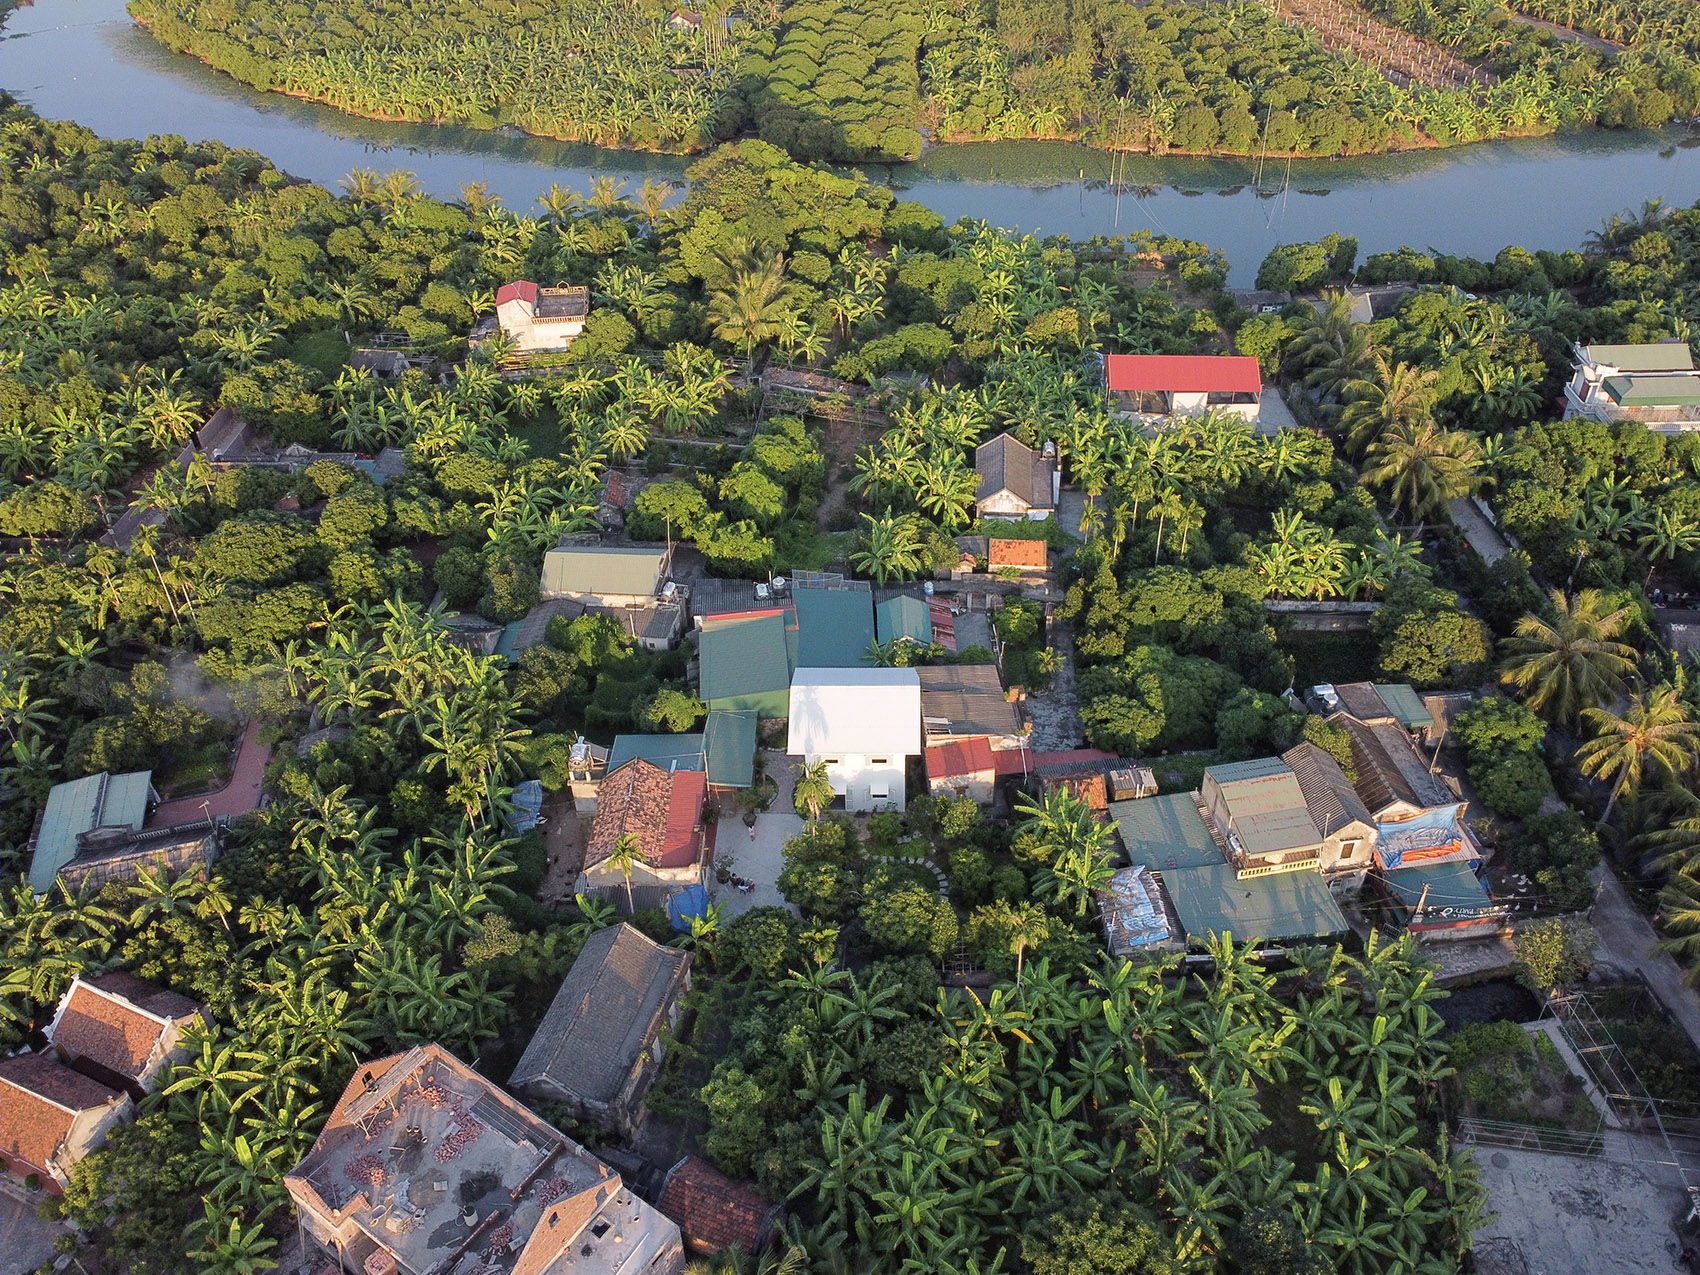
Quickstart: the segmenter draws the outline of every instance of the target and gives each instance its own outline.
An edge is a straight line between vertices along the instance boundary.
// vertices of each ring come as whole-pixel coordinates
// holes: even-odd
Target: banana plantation
[[[1039,960],[1020,979],[981,997],[944,995],[933,1008],[905,1008],[898,984],[875,977],[871,985],[827,964],[808,964],[780,980],[763,1015],[783,1047],[756,1044],[736,1065],[760,1079],[764,1118],[778,1140],[776,1154],[796,1174],[797,1238],[819,1271],[994,1271],[1020,1250],[1029,1261],[1052,1240],[1058,1213],[1095,1193],[1136,1202],[1172,1245],[1172,1267],[1152,1261],[1151,1271],[1224,1269],[1238,1227],[1261,1216],[1279,1217],[1341,1273],[1456,1271],[1484,1203],[1467,1157],[1451,1151],[1433,1102],[1446,1068],[1431,971],[1410,945],[1370,946],[1360,959],[1327,947],[1298,951],[1293,974],[1276,979],[1227,938],[1213,946],[1214,974],[1193,979],[1170,964],[1109,962],[1070,973]],[[915,1020],[940,1034],[938,1067],[905,1092],[869,1085],[870,1061]]]

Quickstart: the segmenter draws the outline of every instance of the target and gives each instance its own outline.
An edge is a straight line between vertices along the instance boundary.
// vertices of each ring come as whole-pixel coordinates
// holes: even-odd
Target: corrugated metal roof
[[[923,716],[934,721],[931,726],[935,734],[966,735],[980,734],[999,737],[1013,736],[1021,730],[1019,712],[1008,700],[995,665],[929,665],[917,669],[921,687]]]
[[[1236,940],[1276,941],[1332,937],[1347,932],[1347,923],[1320,874],[1306,871],[1281,873],[1239,880],[1232,865],[1224,863],[1164,873],[1163,882],[1185,931],[1194,942],[1201,942],[1211,934],[1231,933]]]
[[[663,573],[668,551],[663,547],[569,546],[552,549],[545,554],[542,572],[541,591],[545,598],[567,595],[629,596],[654,596]]]
[[[1262,387],[1261,369],[1256,357],[1225,355],[1109,355],[1105,357],[1107,387],[1113,392],[1229,393],[1259,393]]]
[[[899,595],[875,606],[877,638],[883,645],[902,638],[907,638],[923,645],[930,645],[933,639],[932,611],[926,600],[910,595]]]
[[[1443,908],[1484,909],[1493,906],[1485,888],[1475,874],[1468,860],[1456,860],[1451,862],[1410,867],[1388,872],[1385,879],[1389,887],[1404,906],[1414,909],[1421,900],[1426,913]],[[1428,891],[1427,899],[1422,899],[1425,887]]]
[[[1159,890],[1148,869],[1142,865],[1118,870],[1104,889],[1098,891],[1101,918],[1110,952],[1116,956],[1129,956],[1134,950],[1170,941],[1171,936]]]
[[[734,711],[716,710],[709,713],[703,732],[708,782],[715,787],[748,788],[753,784],[755,754],[760,714],[752,710]]]
[[[1283,761],[1290,767],[1304,795],[1311,818],[1319,832],[1326,836],[1355,821],[1373,826],[1375,821],[1337,762],[1332,756],[1314,744],[1303,743],[1283,754]]]
[[[510,301],[520,300],[532,305],[536,303],[539,290],[537,283],[522,280],[511,282],[498,290],[495,297],[495,303],[498,307]]]
[[[925,752],[927,775],[930,780],[957,778],[995,772],[994,755],[986,738],[977,736],[969,739],[930,746]]]
[[[1638,374],[1607,377],[1602,384],[1609,397],[1620,406],[1684,406],[1700,404],[1700,377],[1685,375]]]
[[[611,772],[627,761],[640,758],[668,771],[677,770],[703,771],[706,765],[704,735],[700,733],[681,734],[624,734],[615,736],[609,750],[606,770]]]
[[[1263,779],[1289,772],[1284,762],[1278,758],[1261,758],[1215,765],[1206,769],[1205,776],[1223,787],[1244,781]]]
[[[662,854],[655,866],[666,869],[687,868],[700,859],[702,853],[703,815],[707,783],[706,777],[702,772],[679,771],[672,773]]]
[[[1110,803],[1109,812],[1116,823],[1131,864],[1163,872],[1224,863],[1223,857],[1190,794],[1181,793]]]
[[[1434,724],[1433,717],[1422,699],[1409,684],[1375,684],[1374,689],[1389,711],[1402,725],[1411,730],[1426,729]]]
[[[788,754],[800,756],[853,755],[908,756],[921,754],[920,682],[915,669],[887,668],[798,668],[790,686]]]
[[[101,826],[127,826],[139,832],[144,825],[151,781],[151,770],[112,775],[106,771],[54,786],[50,791],[37,837],[28,880],[33,892],[43,895],[51,888],[60,870],[76,856],[78,836]]]
[[[1671,372],[1691,370],[1694,366],[1692,352],[1686,342],[1671,342],[1632,344],[1594,344],[1583,347],[1583,354],[1595,364],[1628,372]]]
[[[778,613],[705,625],[700,635],[699,648],[701,695],[705,702],[786,689],[789,678],[784,619]]]
[[[871,592],[863,589],[825,589],[797,588],[794,594],[798,633],[797,666],[813,668],[853,668],[871,663],[869,649],[874,644],[876,635]]]

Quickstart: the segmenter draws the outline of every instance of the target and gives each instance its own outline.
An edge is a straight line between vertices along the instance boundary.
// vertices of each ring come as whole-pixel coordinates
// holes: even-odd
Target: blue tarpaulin
[[[711,904],[706,890],[701,885],[689,885],[675,892],[668,901],[668,913],[673,929],[681,933],[689,933],[691,929],[691,918],[706,916]]]
[[[1454,804],[1432,808],[1406,820],[1379,823],[1375,853],[1383,868],[1391,871],[1458,851],[1460,837],[1457,822],[1461,806]]]
[[[506,819],[510,832],[517,836],[534,828],[537,823],[543,799],[542,784],[537,780],[526,780],[515,786],[510,797],[513,809]]]

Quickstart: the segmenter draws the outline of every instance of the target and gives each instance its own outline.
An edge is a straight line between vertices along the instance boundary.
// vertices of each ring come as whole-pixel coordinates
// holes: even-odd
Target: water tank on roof
[[[1313,686],[1310,691],[1311,696],[1323,704],[1327,710],[1331,712],[1339,708],[1340,702],[1337,692],[1333,684],[1324,683]]]
[[[664,583],[661,593],[662,598],[667,601],[671,601],[677,596],[678,588],[675,582],[669,580]]]
[[[768,585],[761,583],[756,583],[754,587],[754,596],[757,601],[765,601],[769,599],[770,594],[770,590]]]
[[[778,597],[784,595],[787,588],[787,580],[782,576],[774,576],[771,581],[771,585],[774,596]]]

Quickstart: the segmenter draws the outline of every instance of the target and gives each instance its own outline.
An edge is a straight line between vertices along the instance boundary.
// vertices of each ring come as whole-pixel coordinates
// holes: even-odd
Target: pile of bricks
[[[513,1228],[511,1223],[504,1223],[492,1231],[488,1238],[488,1244],[482,1251],[481,1257],[488,1259],[500,1256],[505,1253],[513,1238]]]
[[[545,1207],[566,1194],[570,1186],[570,1179],[564,1176],[556,1176],[541,1181],[538,1185],[538,1198],[541,1206]]]
[[[374,1191],[382,1188],[386,1175],[386,1171],[382,1163],[374,1154],[363,1154],[350,1162],[345,1168],[345,1174],[350,1181],[360,1185],[370,1186]]]
[[[483,1131],[482,1124],[463,1111],[456,1109],[457,1122],[456,1127],[435,1150],[435,1158],[438,1163],[447,1163],[457,1157],[465,1147],[476,1141]]]

